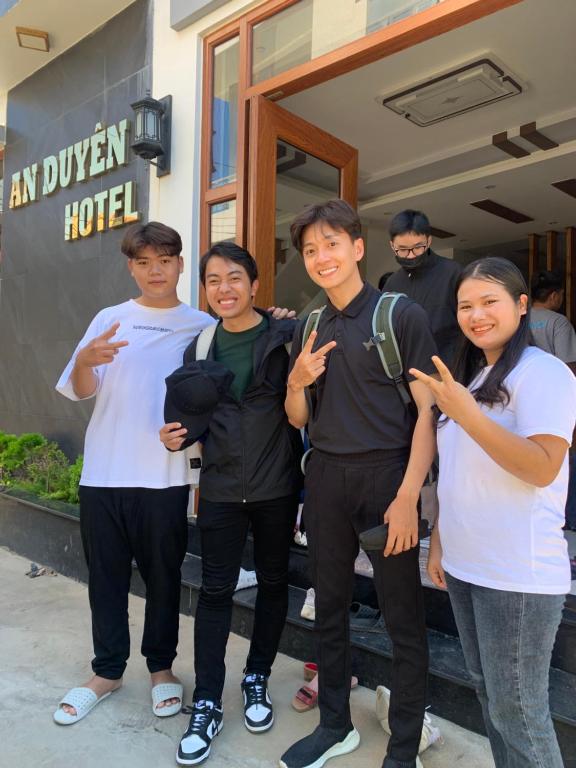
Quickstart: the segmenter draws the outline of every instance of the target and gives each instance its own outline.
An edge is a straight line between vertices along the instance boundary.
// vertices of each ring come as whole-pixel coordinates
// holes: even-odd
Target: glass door
[[[291,246],[288,228],[295,215],[307,204],[342,198],[355,207],[357,200],[357,150],[328,133],[296,116],[261,96],[254,96],[250,101],[250,129],[248,183],[248,248],[258,262],[260,275],[260,287],[257,300],[259,305],[264,307],[274,304],[294,309],[300,314],[305,314],[323,302],[322,294],[307,276],[300,256]]]

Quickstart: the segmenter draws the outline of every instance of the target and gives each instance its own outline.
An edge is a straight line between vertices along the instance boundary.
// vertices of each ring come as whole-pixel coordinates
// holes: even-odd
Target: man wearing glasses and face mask
[[[386,291],[403,293],[420,304],[427,312],[432,332],[437,345],[441,359],[450,365],[453,359],[456,340],[460,337],[456,316],[456,284],[462,267],[452,260],[439,256],[431,250],[431,227],[427,216],[420,211],[406,210],[399,213],[392,219],[389,230],[391,247],[401,268],[388,279],[385,286]]]

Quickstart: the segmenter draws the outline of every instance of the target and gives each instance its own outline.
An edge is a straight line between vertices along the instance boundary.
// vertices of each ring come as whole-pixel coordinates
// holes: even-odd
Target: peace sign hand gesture
[[[110,364],[118,353],[119,349],[128,345],[129,341],[111,341],[120,327],[120,322],[116,322],[101,334],[93,339],[79,351],[76,357],[76,365],[82,368],[92,368],[104,364]]]
[[[464,422],[479,411],[479,407],[473,396],[466,387],[455,381],[448,368],[438,356],[433,356],[432,360],[440,376],[440,381],[414,368],[410,369],[410,374],[430,388],[435,397],[438,408],[447,416],[457,422],[462,426]]]
[[[291,389],[296,390],[300,390],[313,384],[316,380],[326,369],[326,357],[329,351],[338,345],[335,341],[331,341],[324,345],[314,352],[312,352],[312,348],[317,336],[317,331],[312,331],[308,339],[296,361],[288,379],[288,383]]]

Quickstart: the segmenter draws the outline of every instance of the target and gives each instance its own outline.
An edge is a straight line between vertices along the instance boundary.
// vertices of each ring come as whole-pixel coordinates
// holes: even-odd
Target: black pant
[[[252,638],[245,669],[246,673],[261,673],[268,676],[276,655],[288,608],[288,569],[290,545],[293,535],[298,505],[297,495],[265,501],[245,503],[215,502],[200,498],[198,512],[198,526],[201,533],[202,561],[202,584],[195,617],[195,664],[196,684],[194,700],[208,699],[219,702],[222,696],[225,676],[225,653],[231,624],[232,600],[239,574],[249,523],[252,530],[254,542],[254,557],[258,586]]]
[[[108,679],[117,679],[123,676],[130,650],[128,618],[128,597],[134,557],[146,586],[145,619],[141,650],[151,673],[171,668],[176,652],[178,639],[181,568],[187,545],[187,511],[189,485],[160,489],[136,488],[113,488],[80,486],[80,522],[83,545],[89,571],[89,597],[92,614],[92,630],[95,657],[92,662],[93,673]]]
[[[358,533],[381,523],[386,509],[395,496],[404,474],[407,458],[405,451],[379,451],[358,455],[333,455],[314,450],[306,468],[305,499],[308,545],[316,594],[316,632],[320,719],[321,725],[331,728],[351,727],[349,700],[350,680],[349,611],[354,581],[354,562],[359,550]],[[387,754],[399,761],[413,761],[418,752],[425,707],[428,655],[422,588],[419,570],[419,547],[385,558],[380,552],[370,553],[377,596],[393,646],[391,694],[389,721],[392,733]]]

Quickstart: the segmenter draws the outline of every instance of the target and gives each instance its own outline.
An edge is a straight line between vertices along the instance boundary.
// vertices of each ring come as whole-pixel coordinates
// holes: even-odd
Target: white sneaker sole
[[[245,728],[252,733],[262,733],[267,731],[273,726],[274,722],[274,716],[271,721],[265,725],[261,726],[255,726],[249,725],[245,718]]]
[[[212,738],[211,742],[206,753],[199,758],[191,759],[180,758],[177,751],[176,756],[176,762],[180,765],[195,765],[199,764],[204,761],[209,757],[211,750],[212,742],[221,731],[223,727],[223,721],[221,721],[216,732]]]
[[[360,736],[358,731],[354,728],[347,736],[345,740],[336,744],[315,761],[302,768],[321,768],[329,759],[347,754],[355,750],[360,745]],[[289,768],[281,759],[279,763],[279,768]]]

